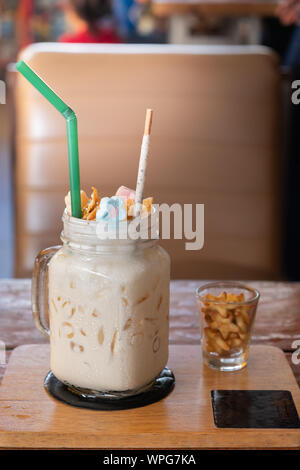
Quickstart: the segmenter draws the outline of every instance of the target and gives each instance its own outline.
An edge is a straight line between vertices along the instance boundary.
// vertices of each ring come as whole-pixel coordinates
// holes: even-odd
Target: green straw
[[[79,163],[78,146],[77,118],[74,111],[65,103],[61,99],[24,61],[20,60],[16,65],[16,69],[54,106],[63,116],[66,120],[68,149],[69,173],[71,200],[71,209],[73,217],[81,218],[81,206],[80,183]]]

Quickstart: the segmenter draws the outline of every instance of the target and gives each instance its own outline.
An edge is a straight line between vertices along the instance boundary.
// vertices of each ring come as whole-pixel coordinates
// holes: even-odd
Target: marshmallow
[[[99,207],[96,214],[96,221],[102,221],[115,222],[123,220],[126,220],[127,216],[127,212],[124,208],[124,202],[122,197],[114,196],[110,198],[109,197],[105,197],[101,199]]]
[[[119,196],[124,198],[129,199],[135,200],[135,191],[131,189],[124,186],[120,186],[116,193],[116,196]]]

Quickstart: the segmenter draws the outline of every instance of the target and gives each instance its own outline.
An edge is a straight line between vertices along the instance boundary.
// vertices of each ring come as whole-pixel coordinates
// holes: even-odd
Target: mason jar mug
[[[73,218],[64,213],[63,218],[62,246],[45,249],[37,256],[33,274],[32,295],[33,315],[38,329],[45,335],[50,337],[50,359],[52,372],[61,381],[66,384],[76,393],[91,393],[97,396],[121,397],[139,393],[150,387],[167,363],[168,356],[169,305],[170,260],[168,254],[158,244],[157,239],[109,239],[98,235],[97,222]]]

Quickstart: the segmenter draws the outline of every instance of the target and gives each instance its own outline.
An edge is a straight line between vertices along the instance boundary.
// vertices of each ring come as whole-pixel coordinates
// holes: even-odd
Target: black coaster
[[[265,390],[211,390],[211,396],[215,426],[221,428],[299,428],[300,424],[299,417],[290,391]]]
[[[72,406],[97,410],[119,410],[142,407],[158,401],[165,397],[173,390],[175,383],[175,378],[173,372],[168,368],[164,368],[160,375],[155,380],[151,388],[137,395],[117,399],[111,398],[86,397],[73,393],[66,385],[56,378],[54,374],[50,371],[45,378],[44,385],[49,394],[58,400]]]

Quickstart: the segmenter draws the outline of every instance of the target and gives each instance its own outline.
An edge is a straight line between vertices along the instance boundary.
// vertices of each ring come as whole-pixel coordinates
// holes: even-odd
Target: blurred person
[[[112,7],[115,15],[118,21],[118,25],[120,29],[121,33],[124,37],[128,38],[135,33],[135,23],[136,19],[135,10],[136,4],[135,0],[112,0]]]
[[[155,18],[151,10],[151,0],[111,0],[114,14],[118,22],[118,27],[121,34],[128,43],[165,43],[167,39],[166,26],[166,21],[161,18]]]
[[[300,0],[281,0],[277,8],[277,14],[283,25],[288,26],[293,24],[298,25],[295,29],[292,35],[291,40],[286,53],[284,61],[284,65],[290,68],[300,68]]]
[[[63,34],[59,39],[59,42],[78,43],[118,43],[122,42],[121,38],[114,27],[112,16],[111,4],[109,0],[67,0],[65,6],[65,13],[66,21],[71,31],[72,32]]]
[[[300,0],[281,0],[277,8],[277,13],[281,21],[284,25],[290,25],[295,23],[299,23],[300,17]]]

